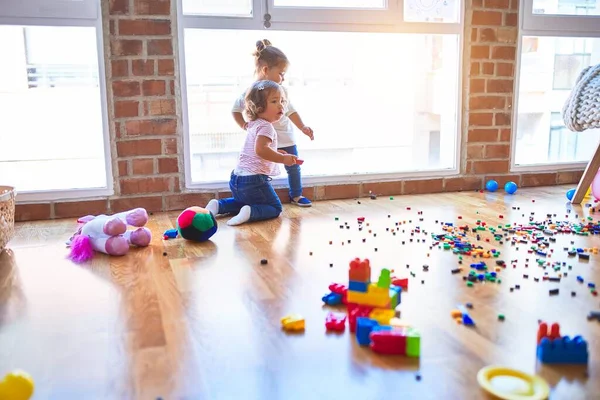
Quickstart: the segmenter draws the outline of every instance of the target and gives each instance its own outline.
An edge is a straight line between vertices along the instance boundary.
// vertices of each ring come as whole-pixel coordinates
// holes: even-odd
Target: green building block
[[[467,285],[468,287],[472,287],[473,286],[473,282],[469,281],[468,280]]]
[[[391,284],[391,279],[390,270],[384,267],[381,271],[378,281],[377,286],[381,288],[389,288]]]
[[[408,328],[407,332],[406,345],[406,355],[410,357],[420,357],[420,333],[414,328]]]

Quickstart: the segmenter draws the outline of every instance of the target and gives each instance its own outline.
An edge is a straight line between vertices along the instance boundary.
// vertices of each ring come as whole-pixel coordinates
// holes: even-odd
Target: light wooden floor
[[[553,387],[552,399],[600,399],[600,323],[585,319],[590,310],[600,310],[600,298],[590,295],[586,282],[600,283],[599,255],[592,255],[589,263],[568,257],[563,247],[600,247],[600,237],[558,235],[550,261],[564,261],[573,268],[560,283],[532,280],[546,272],[535,264],[536,255],[527,253],[530,244],[485,243],[491,232],[481,233],[484,248],[497,248],[506,262],[518,258],[517,267],[501,271],[502,284],[478,284],[468,289],[460,274],[449,273],[458,266],[456,254],[430,246],[432,233],[442,233],[440,222],[474,225],[478,218],[492,226],[508,223],[527,223],[531,212],[540,222],[549,213],[558,215],[554,220],[564,220],[569,207],[564,196],[568,187],[521,189],[516,195],[468,193],[370,199],[318,202],[309,210],[287,205],[283,216],[277,220],[231,228],[220,219],[219,230],[210,243],[196,244],[179,239],[162,241],[162,232],[172,227],[178,212],[152,215],[149,225],[155,236],[150,247],[118,259],[99,255],[87,266],[76,266],[66,259],[65,242],[76,228],[73,220],[19,224],[10,251],[0,256],[0,376],[15,368],[27,370],[36,380],[35,399],[247,399],[381,399],[389,398],[426,399],[486,399],[475,378],[479,369],[490,364],[502,364],[543,375]],[[367,348],[360,348],[348,330],[342,335],[326,334],[323,321],[327,312],[321,300],[331,282],[347,283],[347,266],[352,257],[370,258],[377,278],[379,267],[395,268],[396,275],[410,277],[409,291],[402,294],[401,316],[422,331],[420,361],[375,355]],[[586,368],[558,368],[538,365],[535,355],[538,319],[561,323],[562,335],[583,335],[590,343],[590,362],[586,378]],[[282,333],[279,319],[292,311],[306,317],[306,332],[298,336]],[[452,308],[471,301],[477,329],[456,324],[449,314]],[[572,221],[589,213],[590,208],[575,206],[567,218]],[[363,215],[371,225],[359,233],[356,218]],[[395,228],[394,222],[404,222],[395,237],[385,228]],[[549,288],[561,288],[558,296],[548,296]],[[427,233],[410,235],[416,225]],[[586,280],[584,286],[575,280],[578,274]],[[506,315],[505,322],[497,321],[498,312]],[[259,265],[262,258],[268,259],[268,266]],[[339,229],[346,221],[351,229]],[[521,290],[508,290],[518,283]]]

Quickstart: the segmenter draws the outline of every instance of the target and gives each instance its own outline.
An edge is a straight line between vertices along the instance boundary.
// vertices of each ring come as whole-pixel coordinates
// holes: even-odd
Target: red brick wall
[[[190,205],[205,205],[210,198],[228,196],[227,192],[189,192],[184,189],[181,108],[177,48],[175,0],[110,0],[102,2],[105,25],[106,60],[113,167],[115,178],[115,195],[109,198],[37,204],[18,204],[16,219],[21,220],[72,217],[90,213],[111,213],[138,206],[146,207],[149,211],[178,210]],[[521,186],[549,185],[578,182],[582,171],[509,174],[515,75],[516,44],[518,31],[518,0],[466,0],[463,72],[463,115],[461,174],[455,177],[339,185],[323,185],[306,188],[305,195],[315,200],[349,198],[367,195],[371,191],[383,195],[412,194],[479,189],[487,179],[494,178],[502,185],[509,179]],[[281,200],[286,200],[285,189],[280,189]]]

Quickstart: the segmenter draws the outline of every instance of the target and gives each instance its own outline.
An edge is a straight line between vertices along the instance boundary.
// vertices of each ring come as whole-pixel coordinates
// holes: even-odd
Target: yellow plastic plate
[[[489,393],[499,398],[507,400],[543,400],[548,398],[550,392],[550,388],[547,382],[542,378],[536,375],[531,375],[524,372],[506,367],[493,365],[482,368],[478,373],[477,379],[480,386]]]

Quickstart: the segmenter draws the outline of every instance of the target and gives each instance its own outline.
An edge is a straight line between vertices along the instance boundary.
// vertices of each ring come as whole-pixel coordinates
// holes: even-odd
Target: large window
[[[69,197],[68,192],[87,190],[91,193],[108,193],[110,172],[105,131],[104,97],[101,82],[99,44],[100,27],[96,12],[85,12],[84,18],[40,21],[21,16],[19,12],[4,19],[11,24],[0,25],[0,52],[3,56],[0,65],[0,183],[16,186],[21,198],[26,198],[28,193],[36,193],[37,198],[58,196]],[[88,1],[90,10],[96,10],[99,3]],[[22,3],[12,9],[0,10],[1,13],[18,10]],[[71,26],[55,25],[56,20]],[[25,1],[31,6],[35,1]],[[69,10],[65,10],[65,16],[69,16]]]
[[[292,102],[306,124],[313,128],[316,137],[313,142],[296,129],[297,142],[305,162],[302,167],[304,179],[332,179],[343,176],[372,176],[410,174],[432,174],[441,170],[452,172],[456,169],[458,129],[460,42],[461,31],[455,2],[434,2],[438,6],[417,10],[419,2],[409,1],[404,6],[384,0],[330,0],[319,2],[292,0],[270,0],[270,19],[264,21],[261,5],[241,0],[223,2],[228,18],[214,17],[214,1],[183,0],[183,50],[185,81],[185,108],[188,178],[188,186],[226,182],[236,162],[246,134],[232,119],[231,110],[233,103],[253,81],[254,64],[251,54],[257,40],[267,38],[286,53],[291,63],[284,82]],[[364,24],[358,11],[377,13],[372,16],[382,22],[376,25]],[[310,22],[288,22],[286,12],[293,12]],[[335,17],[338,24],[349,21],[346,25],[318,22],[326,14]],[[402,14],[420,22],[404,23]]]
[[[586,163],[593,155],[600,139],[600,129],[594,129],[581,132],[572,132],[565,127],[562,110],[582,70],[588,66],[600,63],[600,21],[599,13],[594,10],[600,9],[600,1],[578,0],[565,1],[561,0],[526,0],[523,5],[523,25],[521,31],[521,49],[519,63],[516,129],[513,164],[518,168],[529,168],[533,166],[555,164],[559,169],[561,165],[569,167],[576,163]],[[588,36],[582,36],[581,31],[588,32]],[[587,25],[588,21],[595,21],[595,24]]]

